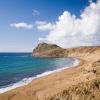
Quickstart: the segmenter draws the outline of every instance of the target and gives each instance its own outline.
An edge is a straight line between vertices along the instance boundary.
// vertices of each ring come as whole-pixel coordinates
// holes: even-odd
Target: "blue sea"
[[[31,53],[0,53],[0,92],[2,93],[11,89],[24,85],[28,83],[34,79],[38,78],[39,77],[47,75],[58,70],[60,70],[66,67],[74,66],[72,65],[75,63],[75,59],[69,58],[41,58],[33,57]]]

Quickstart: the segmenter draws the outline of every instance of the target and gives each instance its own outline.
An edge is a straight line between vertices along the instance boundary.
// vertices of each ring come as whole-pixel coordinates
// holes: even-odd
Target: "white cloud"
[[[33,10],[32,14],[33,16],[37,16],[41,13],[37,10]]]
[[[77,18],[74,14],[73,16],[70,12],[66,11],[65,10],[61,16],[59,16],[58,20],[54,23],[50,23],[50,22],[48,23],[38,24],[37,27],[39,30],[45,30],[49,29],[49,34],[44,38],[39,38],[39,40],[48,42],[53,43],[55,43],[63,47],[73,47],[77,46],[92,45],[100,45],[100,1],[98,1],[95,3],[91,1],[89,6],[85,8],[83,12],[81,12],[80,17],[81,18]]]
[[[35,23],[37,27],[38,30],[44,31],[51,30],[55,28],[55,25],[51,24],[53,23],[48,23],[45,21],[36,21],[36,23]]]
[[[19,28],[32,29],[33,27],[33,25],[32,24],[28,24],[24,22],[20,22],[22,23],[14,23],[9,25],[12,27],[14,27],[19,29]]]

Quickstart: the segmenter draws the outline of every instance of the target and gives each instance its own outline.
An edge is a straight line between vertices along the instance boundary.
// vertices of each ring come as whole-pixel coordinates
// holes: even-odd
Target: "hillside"
[[[63,57],[64,55],[65,49],[63,49],[60,47],[54,44],[41,43],[39,44],[38,45],[33,51],[33,56],[40,57]]]
[[[33,56],[40,57],[75,57],[73,56],[77,57],[75,56],[79,57],[77,56],[81,57],[84,56],[88,56],[90,54],[96,53],[100,51],[100,47],[98,46],[90,46],[86,47],[88,46],[84,47],[86,46],[74,48],[65,49],[58,46],[54,44],[41,43],[39,44],[38,45],[33,51]]]

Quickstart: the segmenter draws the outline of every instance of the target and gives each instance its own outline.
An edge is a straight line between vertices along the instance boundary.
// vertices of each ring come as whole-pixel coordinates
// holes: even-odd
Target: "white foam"
[[[36,77],[25,78],[18,82],[10,85],[6,87],[2,88],[0,88],[0,93],[3,93],[16,88],[19,87],[29,84],[32,80],[45,76],[51,74],[55,72],[59,72],[65,69],[70,67],[74,67],[78,65],[80,62],[77,58],[73,63],[73,65],[71,66],[65,67],[55,70],[51,71],[47,71],[41,74],[34,76]]]

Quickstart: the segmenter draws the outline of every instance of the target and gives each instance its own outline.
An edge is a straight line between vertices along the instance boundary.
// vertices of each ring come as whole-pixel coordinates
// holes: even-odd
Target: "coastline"
[[[76,71],[74,70],[80,69],[80,66],[83,65],[84,61],[80,59],[80,61],[79,65],[76,65],[68,68],[60,69],[59,71],[51,73],[47,75],[42,76],[32,80],[32,81],[27,84],[23,86],[12,89],[10,91],[6,91],[6,92],[0,94],[0,100],[4,99],[2,100],[7,100],[9,99],[6,99],[10,97],[14,99],[10,99],[13,100],[17,100],[12,97],[14,96],[12,95],[17,93],[17,91],[23,92],[24,89],[29,90],[27,89],[31,88],[31,86],[35,87],[36,84],[40,83],[38,87],[37,85],[36,88],[41,88],[41,85],[40,87],[42,80],[44,84],[44,79],[46,82],[48,78],[49,80],[49,78],[54,80],[52,81],[51,79],[51,83],[52,82],[55,80],[52,78],[58,78],[56,79],[60,81],[59,78],[60,78],[59,75],[64,73],[68,72],[67,76],[70,72]],[[23,95],[20,99],[19,95],[17,98],[19,100],[21,99],[22,100],[29,100],[31,99],[27,98],[28,97],[24,95],[24,97]],[[35,99],[38,97],[37,96],[35,97],[36,96],[33,96],[33,100],[37,100],[39,99]],[[39,100],[43,100],[44,100],[44,96],[42,99],[41,96]],[[37,89],[33,91],[39,90]],[[63,88],[60,90],[61,91]],[[45,88],[47,88],[46,86]]]
[[[91,91],[90,94],[85,95],[79,94],[82,93],[80,92],[78,94],[74,94],[73,90],[74,88],[75,92],[77,88],[72,86],[76,86],[79,87],[79,84],[83,84],[82,87],[84,87],[84,83],[92,82],[93,80],[98,79],[100,74],[98,74],[100,69],[99,69],[98,65],[100,61],[100,48],[98,47],[91,47],[93,48],[88,48],[76,49],[76,51],[74,50],[75,51],[69,54],[71,55],[67,55],[74,58],[80,59],[80,63],[79,65],[75,67],[71,67],[63,70],[62,71],[53,73],[34,80],[27,85],[20,87],[4,93],[0,94],[0,100],[57,100],[56,97],[63,97],[63,94],[60,94],[65,90],[69,93],[67,94],[69,99],[67,100],[72,100],[69,98],[74,98],[76,100],[83,100],[85,99],[80,99],[86,95],[87,96],[85,100],[92,100],[92,99],[87,99],[90,95],[92,97]],[[95,98],[99,98],[98,97],[100,93],[100,92],[96,90],[96,94],[95,93],[95,88],[92,93],[94,93],[95,95],[98,94]],[[84,93],[82,89],[82,88],[79,90],[83,93]],[[88,88],[88,85],[86,85],[86,88]],[[93,99],[94,100],[96,100],[97,99]],[[90,89],[89,87],[89,89],[88,92]],[[66,100],[65,98],[64,100]]]
[[[71,58],[74,59],[73,65],[71,66],[64,67],[50,71],[47,71],[45,72],[32,77],[22,79],[22,80],[16,83],[11,84],[6,87],[2,88],[0,88],[0,94],[11,91],[11,90],[22,87],[22,86],[26,86],[27,85],[36,79],[38,79],[49,75],[54,73],[62,71],[71,67],[76,67],[80,62],[80,60],[75,58]]]

